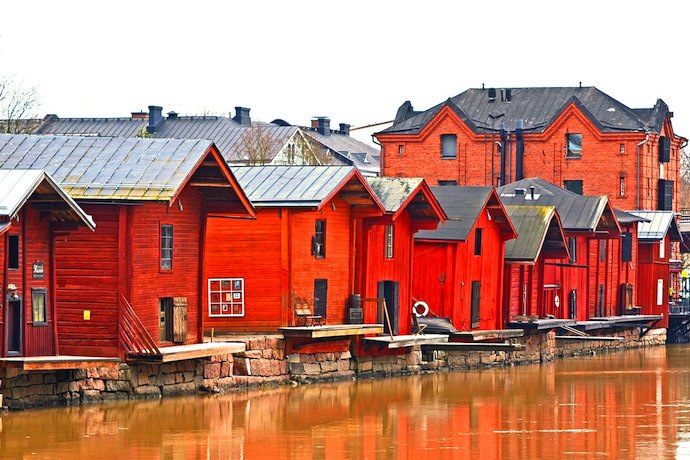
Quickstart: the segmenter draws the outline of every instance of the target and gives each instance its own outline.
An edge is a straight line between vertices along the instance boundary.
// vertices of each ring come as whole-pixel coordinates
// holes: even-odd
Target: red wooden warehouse
[[[57,355],[118,356],[132,352],[158,353],[157,347],[175,344],[189,344],[201,341],[201,272],[204,229],[208,213],[247,217],[251,217],[255,212],[212,142],[195,140],[103,138],[95,137],[0,135],[0,168],[44,168],[98,223],[96,230],[79,229],[54,241],[54,309],[57,326]]]
[[[356,234],[363,218],[383,215],[385,210],[365,180],[353,166],[257,166],[232,168],[238,180],[257,210],[256,219],[210,218],[206,230],[206,245],[204,249],[204,330],[209,331],[277,331],[280,327],[295,326],[306,323],[307,318],[298,317],[306,309],[313,316],[319,316],[329,325],[346,323],[348,319],[348,300],[354,288]]]
[[[663,319],[659,322],[658,327],[668,327],[669,309],[669,290],[671,279],[671,270],[670,263],[672,242],[681,241],[681,234],[674,213],[670,211],[631,211],[630,213],[647,220],[638,224],[638,241],[637,298],[637,304],[641,309],[640,313],[648,315],[663,315]]]
[[[414,278],[418,275],[413,266],[413,235],[421,230],[434,230],[446,217],[445,212],[424,180],[413,178],[370,177],[367,181],[385,207],[387,213],[380,217],[366,218],[361,226],[355,250],[357,263],[355,290],[365,301],[363,305],[364,322],[384,324],[384,332],[396,335],[409,335],[413,303],[411,289]],[[365,299],[385,299],[387,315],[382,310],[382,303]]]
[[[490,187],[467,187],[443,186],[431,188],[448,216],[448,221],[436,230],[419,232],[415,235],[412,292],[415,299],[426,303],[434,314],[449,318],[457,330],[486,329],[501,329],[503,321],[501,307],[505,242],[517,236],[512,224],[494,189]]]
[[[506,206],[505,208],[517,232],[518,238],[506,242],[504,281],[502,305],[504,321],[509,322],[514,320],[516,316],[537,316],[542,317],[559,312],[554,311],[552,304],[545,305],[544,291],[544,269],[547,261],[556,262],[568,258],[567,241],[558,215],[554,206]],[[558,308],[567,309],[567,305],[563,304]]]
[[[0,170],[0,284],[3,290],[0,318],[1,356],[42,356],[56,354],[57,324],[55,311],[54,266],[54,242],[82,226],[89,232],[95,229],[94,222],[54,181],[48,174],[41,170]]]
[[[612,250],[622,237],[618,222],[606,196],[583,196],[566,190],[540,178],[528,178],[497,188],[503,204],[519,206],[554,206],[559,215],[568,243],[569,257],[558,261],[545,261],[541,284],[543,291],[538,304],[540,313],[562,319],[586,320],[592,317],[611,316],[617,314],[618,286],[614,273],[620,266],[618,254]]]

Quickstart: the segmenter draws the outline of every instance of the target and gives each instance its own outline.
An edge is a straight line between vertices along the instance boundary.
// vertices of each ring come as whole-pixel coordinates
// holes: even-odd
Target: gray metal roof
[[[417,189],[424,179],[418,178],[379,177],[367,177],[366,180],[369,185],[374,191],[379,199],[383,204],[387,212],[392,213],[397,212],[400,208],[410,197]]]
[[[49,173],[72,198],[79,199],[148,200],[171,200],[212,146],[212,142],[207,140],[152,139],[62,136],[8,135],[0,134],[0,169],[42,169]]]
[[[251,202],[257,207],[318,207],[356,173],[353,166],[234,166],[232,171]]]
[[[644,218],[625,211],[614,208],[614,213],[619,223],[623,224],[627,224],[637,222],[649,222],[649,219]]]
[[[42,170],[14,169],[12,170],[0,169],[0,215],[11,220],[34,194],[39,195],[54,197],[59,197],[71,210],[73,216],[91,229],[95,229],[95,224],[91,216],[85,213],[46,172]]]
[[[591,231],[618,228],[606,196],[582,196],[564,189],[540,178],[528,178],[496,188],[500,198],[504,205],[524,205],[555,206],[560,217],[564,229],[568,230]],[[534,198],[532,198],[531,188],[534,187]]]
[[[424,240],[442,240],[465,241],[473,227],[480,213],[486,205],[493,190],[492,187],[435,186],[430,188],[449,218],[444,224],[440,224],[436,230],[421,230],[415,234],[415,239]]]
[[[375,148],[348,135],[331,130],[330,135],[325,135],[313,129],[307,128],[302,128],[305,134],[309,136],[332,152],[348,160],[364,174],[371,176],[378,175],[380,170],[380,154],[379,149]]]
[[[675,214],[671,211],[656,211],[637,210],[633,211],[627,211],[631,214],[647,219],[647,222],[641,222],[638,226],[638,239],[642,241],[657,241],[662,239],[670,232],[672,241],[680,241],[681,238],[678,224],[675,218]]]
[[[135,137],[143,131],[144,131],[147,124],[147,118],[132,118],[128,117],[116,118],[60,118],[56,115],[51,115],[46,116],[42,123],[34,132],[34,134],[55,135],[72,135],[110,137]]]
[[[534,263],[543,251],[548,257],[563,258],[568,256],[567,248],[559,221],[557,217],[555,207],[551,206],[506,206],[505,208],[518,234],[517,238],[506,242],[505,251],[505,259],[510,261]]]
[[[615,132],[626,131],[643,132],[647,131],[660,132],[664,120],[668,112],[668,106],[659,98],[652,109],[632,109],[594,87],[542,87],[538,88],[507,88],[511,94],[510,101],[506,101],[503,96],[505,89],[496,89],[497,95],[494,101],[489,100],[488,89],[469,89],[425,111],[414,111],[408,101],[400,107],[394,124],[380,133],[387,134],[395,133],[408,134],[417,134],[446,104],[476,132],[481,133],[496,132],[503,124],[510,131],[514,130],[516,121],[522,121],[525,132],[543,132],[561,113],[571,103],[575,103],[592,122],[603,132]]]

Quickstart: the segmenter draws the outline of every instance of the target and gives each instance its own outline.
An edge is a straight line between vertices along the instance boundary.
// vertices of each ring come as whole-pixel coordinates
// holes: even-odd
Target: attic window
[[[624,143],[620,143],[619,146],[619,152],[620,154],[624,154],[625,152],[625,145]]]
[[[402,156],[404,153],[404,145],[398,145],[398,155]]]
[[[386,259],[392,259],[394,256],[394,225],[385,225],[385,253],[384,255]]]
[[[456,158],[457,154],[457,135],[453,134],[441,134],[441,158]]]
[[[582,134],[576,133],[567,133],[566,136],[567,149],[566,154],[566,158],[581,158],[582,154]]]

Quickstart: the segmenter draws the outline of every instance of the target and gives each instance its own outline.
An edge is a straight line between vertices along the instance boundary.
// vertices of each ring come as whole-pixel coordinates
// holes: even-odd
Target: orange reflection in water
[[[283,387],[213,396],[124,403],[10,413],[0,417],[0,458],[103,459],[226,459],[281,458],[294,459],[452,459],[671,458],[690,453],[690,346],[675,346],[617,353],[529,366],[295,387]]]

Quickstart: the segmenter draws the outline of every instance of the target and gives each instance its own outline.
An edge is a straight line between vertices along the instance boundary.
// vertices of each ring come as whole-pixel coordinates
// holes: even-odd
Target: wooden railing
[[[160,356],[161,353],[155,342],[144,326],[131,305],[121,293],[119,305],[119,339],[121,346],[131,354],[143,356]]]

